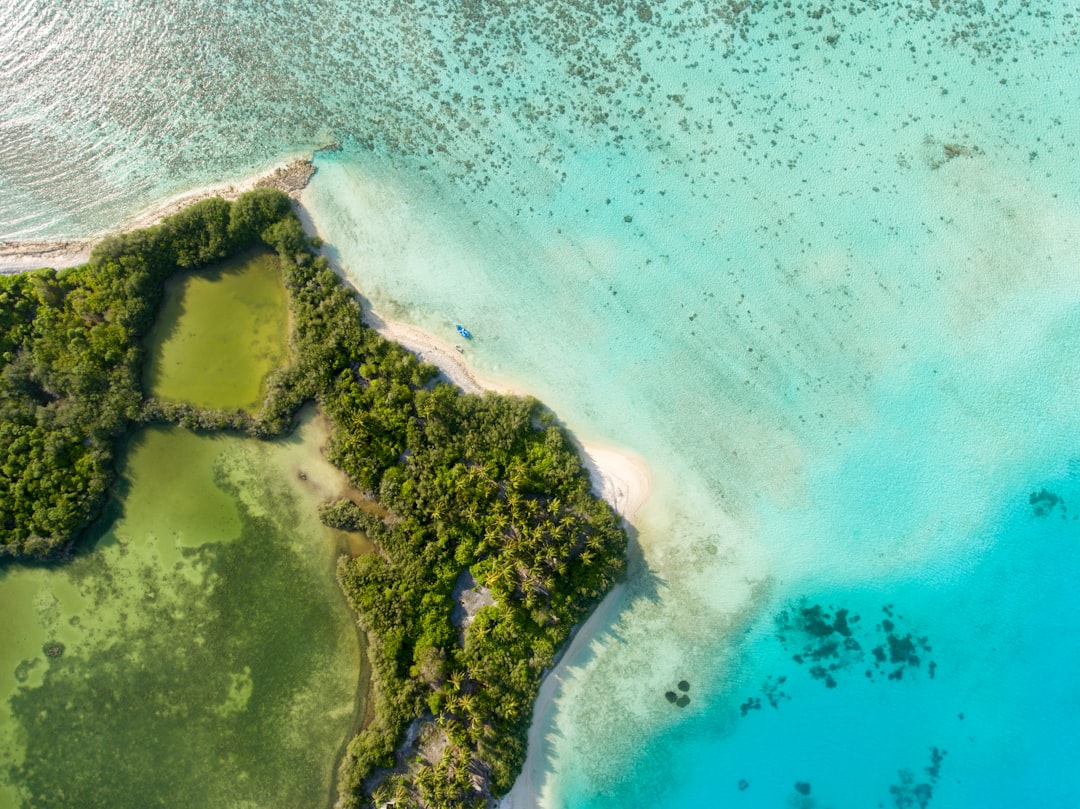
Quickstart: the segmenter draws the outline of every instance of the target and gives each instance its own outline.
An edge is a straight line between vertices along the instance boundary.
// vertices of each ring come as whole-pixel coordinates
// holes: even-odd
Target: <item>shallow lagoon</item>
[[[6,618],[0,633],[2,784],[0,807],[259,807],[318,806],[328,801],[338,749],[355,724],[362,655],[354,622],[332,576],[340,539],[318,524],[314,505],[344,483],[318,455],[319,427],[310,414],[297,434],[276,443],[200,435],[174,428],[145,429],[131,444],[125,466],[121,502],[106,521],[92,550],[60,568],[7,568],[0,576],[0,603]]]
[[[165,300],[150,340],[152,348],[144,383],[150,394],[167,401],[185,401],[202,408],[256,410],[263,396],[266,374],[283,363],[287,354],[287,315],[284,286],[276,256],[264,251],[238,257],[208,270],[178,274],[167,283]]]
[[[347,479],[321,457],[328,425],[310,408],[290,435],[269,443],[226,434],[209,435],[166,426],[141,429],[130,438],[114,499],[72,563],[53,567],[7,567],[0,571],[0,609],[6,617],[0,632],[0,809],[35,807],[238,807],[257,809],[329,804],[337,756],[360,717],[366,674],[355,620],[336,584],[333,565],[339,552],[356,552],[359,539],[326,529],[317,519],[317,504],[347,491]],[[173,280],[151,346],[153,391],[165,397],[211,407],[257,405],[267,372],[283,361],[287,316],[282,278],[274,256],[256,255]],[[192,360],[208,356],[213,360],[191,372]]]

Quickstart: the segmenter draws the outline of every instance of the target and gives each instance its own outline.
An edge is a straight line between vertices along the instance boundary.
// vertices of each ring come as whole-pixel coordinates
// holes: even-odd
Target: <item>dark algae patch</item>
[[[837,688],[845,677],[860,671],[869,681],[900,680],[923,670],[931,680],[936,677],[937,663],[927,657],[932,651],[929,639],[904,629],[902,616],[896,614],[892,605],[882,606],[882,620],[872,628],[848,608],[822,605],[803,599],[790,603],[775,615],[775,639],[792,661],[804,669],[810,677],[830,689]],[[748,697],[739,707],[742,718],[763,707],[764,701],[774,708],[792,697],[785,689],[787,675],[768,676],[758,695]]]
[[[1044,488],[1030,494],[1029,501],[1034,517],[1046,517],[1058,511],[1062,519],[1067,519],[1067,510],[1065,500],[1060,496]]]
[[[924,656],[932,651],[928,638],[901,631],[902,616],[895,616],[892,605],[882,607],[885,618],[871,630],[862,626],[861,617],[844,608],[826,607],[803,600],[789,605],[776,616],[776,637],[786,650],[792,651],[792,661],[805,667],[811,676],[829,688],[838,687],[837,676],[869,660],[872,667],[865,669],[865,676],[872,680],[882,675],[890,680],[902,679],[904,674],[921,668]],[[932,678],[935,663],[929,672]]]
[[[898,782],[888,788],[894,809],[927,809],[933,797],[934,789],[939,781],[943,762],[947,751],[933,746],[930,750],[930,762],[919,774],[907,768],[898,772]]]
[[[527,731],[539,684],[569,634],[624,572],[627,537],[615,512],[596,496],[568,435],[535,399],[467,394],[436,380],[436,370],[362,325],[359,301],[318,256],[282,193],[264,189],[230,202],[208,199],[149,229],[113,237],[96,246],[89,264],[61,274],[46,270],[1,280],[4,430],[19,451],[4,466],[0,545],[10,557],[60,556],[103,509],[123,437],[141,425],[162,425],[136,432],[128,463],[153,449],[151,462],[112,489],[117,497],[65,573],[73,584],[59,595],[42,596],[22,570],[8,569],[13,619],[48,632],[15,663],[9,712],[26,754],[1,754],[0,767],[26,807],[316,806],[331,801],[326,753],[348,733],[357,679],[356,660],[342,668],[341,649],[357,639],[329,617],[345,608],[329,577],[293,534],[318,513],[329,529],[362,532],[375,552],[338,560],[337,579],[367,636],[372,685],[365,726],[341,751],[336,805],[346,809],[394,801],[436,807],[481,807],[510,788],[524,761]],[[261,246],[275,251],[290,309],[289,364],[264,376],[262,405],[148,397],[139,385],[146,338],[168,277]],[[305,506],[309,466],[274,471],[266,445],[252,440],[287,434],[302,404],[314,401],[329,422],[326,454],[352,486],[313,488],[332,500]],[[453,624],[454,587],[467,576],[485,596],[466,626]],[[160,449],[170,442],[219,442],[247,448],[218,455],[202,443],[170,459]],[[213,462],[192,496],[168,476],[189,474],[207,452]],[[332,696],[327,677],[349,679],[349,701]],[[672,690],[677,708],[689,705],[688,681]],[[286,455],[298,440],[291,436],[275,444]],[[46,443],[52,453],[26,451]]]
[[[686,708],[690,703],[691,699],[687,692],[690,690],[690,683],[686,680],[680,680],[676,687],[679,691],[671,690],[665,691],[665,699],[669,702],[680,708]]]

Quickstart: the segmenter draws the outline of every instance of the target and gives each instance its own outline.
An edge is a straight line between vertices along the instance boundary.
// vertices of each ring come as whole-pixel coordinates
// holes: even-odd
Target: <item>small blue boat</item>
[[[470,331],[461,325],[456,325],[456,329],[461,336],[466,339],[472,339],[472,335]]]

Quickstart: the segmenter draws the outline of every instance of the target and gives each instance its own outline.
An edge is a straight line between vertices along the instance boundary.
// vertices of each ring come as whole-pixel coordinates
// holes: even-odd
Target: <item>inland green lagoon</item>
[[[89,551],[62,567],[7,567],[0,576],[0,603],[6,619],[1,630],[0,807],[19,807],[271,807],[318,806],[329,800],[338,749],[356,722],[362,655],[354,622],[332,575],[339,539],[317,522],[316,503],[344,483],[318,455],[318,427],[310,413],[298,433],[271,443],[228,436],[200,435],[174,427],[146,428],[131,442],[124,469],[122,495]]]
[[[324,527],[317,518],[317,504],[348,491],[347,479],[320,454],[329,426],[311,407],[290,435],[269,442],[227,434],[202,434],[167,425],[142,428],[127,441],[114,498],[70,563],[46,566],[7,566],[0,570],[0,607],[5,617],[0,633],[0,809],[168,807],[268,809],[329,804],[337,758],[361,715],[367,675],[354,617],[336,583],[333,564],[341,551],[356,551],[356,538]],[[149,352],[156,361],[202,350],[199,340],[212,339],[217,356],[245,359],[210,385],[177,360],[158,365],[154,390],[201,405],[253,404],[270,369],[284,358],[282,335],[287,314],[281,275],[274,258],[260,255],[178,280],[165,300],[165,327],[155,332]]]
[[[165,401],[185,401],[197,407],[212,409],[236,408],[255,411],[262,399],[266,374],[283,363],[287,355],[287,312],[284,286],[276,256],[266,251],[242,255],[207,270],[178,274],[168,282],[165,300],[150,340],[152,351],[144,383],[149,394]]]

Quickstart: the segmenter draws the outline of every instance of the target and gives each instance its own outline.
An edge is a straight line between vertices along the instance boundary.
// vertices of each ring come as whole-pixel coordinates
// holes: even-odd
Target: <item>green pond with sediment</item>
[[[266,809],[325,806],[331,802],[334,770],[344,741],[356,727],[367,677],[355,621],[333,577],[336,556],[356,543],[319,523],[316,504],[347,491],[347,480],[320,455],[327,427],[313,408],[307,408],[291,435],[269,442],[225,434],[198,434],[175,427],[149,427],[134,433],[124,452],[115,498],[70,563],[47,567],[7,566],[0,570],[0,805],[0,809],[145,809],[159,806],[174,809]],[[183,386],[170,386],[169,371],[156,379],[183,400]],[[219,326],[247,327],[242,317],[226,317]],[[199,310],[186,299],[182,320]],[[207,275],[225,281],[230,272]]]
[[[261,251],[237,257],[207,270],[179,274],[168,281],[164,302],[150,340],[150,357],[143,383],[150,395],[163,400],[186,402],[201,408],[257,410],[264,396],[266,375],[287,360],[288,318],[284,285],[277,257],[272,253]]]

